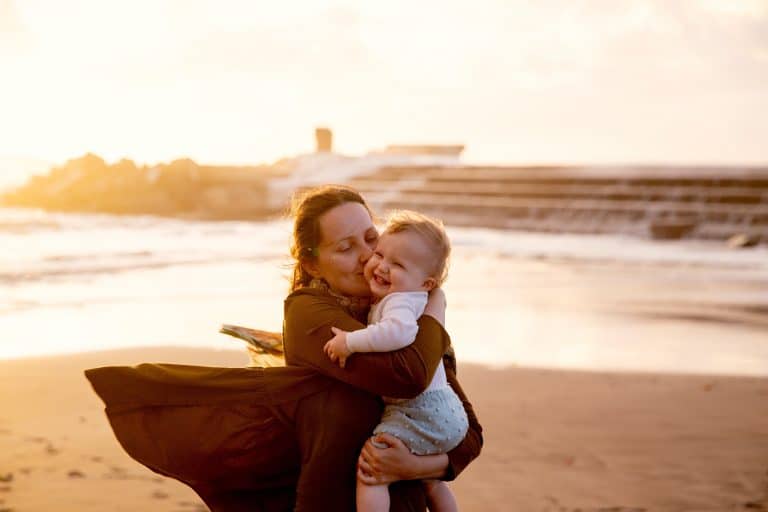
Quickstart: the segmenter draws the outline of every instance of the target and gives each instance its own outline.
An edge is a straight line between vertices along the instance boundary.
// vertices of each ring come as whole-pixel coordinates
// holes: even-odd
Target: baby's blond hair
[[[448,274],[449,259],[451,250],[451,246],[442,221],[415,211],[407,210],[394,210],[388,217],[384,233],[412,232],[420,236],[435,253],[435,264],[433,268],[433,276],[437,282],[437,286],[442,285]]]

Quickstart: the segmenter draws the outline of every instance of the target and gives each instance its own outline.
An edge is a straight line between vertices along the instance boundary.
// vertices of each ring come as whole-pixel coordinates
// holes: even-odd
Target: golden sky
[[[204,163],[259,163],[311,150],[315,125],[331,126],[338,151],[357,154],[392,143],[466,143],[465,160],[472,162],[634,162],[741,163],[768,162],[768,0],[568,0],[382,1],[336,0],[332,1],[58,0],[0,0],[0,157],[20,156],[60,162],[91,150],[111,161],[125,156],[147,164],[187,156]]]

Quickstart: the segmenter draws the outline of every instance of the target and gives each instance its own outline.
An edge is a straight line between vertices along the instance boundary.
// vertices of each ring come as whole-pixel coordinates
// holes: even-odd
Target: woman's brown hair
[[[303,268],[302,262],[317,258],[321,235],[319,220],[321,216],[335,207],[351,202],[360,203],[370,214],[370,209],[360,194],[350,187],[339,185],[324,185],[296,193],[291,199],[290,215],[294,220],[292,239],[290,250],[291,256],[294,260],[291,280],[290,291],[309,285],[313,277]]]

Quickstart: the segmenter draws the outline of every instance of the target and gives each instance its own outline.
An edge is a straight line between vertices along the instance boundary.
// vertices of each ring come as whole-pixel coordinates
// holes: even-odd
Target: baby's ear
[[[430,277],[426,279],[422,285],[424,289],[428,292],[437,287],[437,281],[434,277]]]

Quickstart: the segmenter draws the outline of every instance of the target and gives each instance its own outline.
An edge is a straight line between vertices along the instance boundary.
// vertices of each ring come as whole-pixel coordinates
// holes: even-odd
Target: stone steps
[[[412,180],[390,181],[362,179],[357,179],[350,182],[354,187],[364,193],[376,193],[387,190],[396,190],[402,194],[421,193],[427,191],[430,195],[445,196],[470,194],[480,196],[496,196],[525,199],[601,199],[647,201],[671,200],[682,202],[726,203],[733,204],[768,204],[768,187],[764,190],[745,187],[729,187],[677,186],[671,187],[618,184],[603,185],[575,184],[562,184],[550,185],[522,183],[505,183],[461,181],[430,181],[428,187],[423,180]]]
[[[768,168],[753,167],[739,168],[635,167],[479,167],[475,166],[447,167],[407,166],[409,167],[382,167],[375,173],[358,179],[378,178],[383,180],[426,179],[433,181],[451,181],[496,182],[548,184],[584,183],[593,185],[622,183],[632,185],[689,186],[697,183],[707,186],[723,187],[732,186],[740,186],[768,188]]]
[[[611,199],[583,199],[566,197],[562,199],[543,199],[513,198],[498,196],[477,196],[470,194],[437,194],[406,192],[369,192],[365,198],[372,204],[388,206],[390,208],[405,208],[409,205],[420,205],[424,207],[464,210],[491,209],[500,215],[517,216],[545,216],[551,213],[584,212],[590,214],[608,214],[625,215],[632,218],[639,214],[646,217],[657,217],[667,213],[671,216],[693,216],[708,220],[730,220],[738,222],[747,218],[752,219],[755,223],[768,224],[768,204],[732,204],[693,202],[615,200]]]
[[[458,168],[420,167],[391,167],[378,170],[372,175],[356,177],[348,183],[361,191],[377,212],[400,208],[420,210],[442,218],[447,224],[480,226],[531,231],[587,233],[619,233],[637,236],[650,236],[652,224],[686,222],[695,226],[684,236],[704,239],[723,240],[740,233],[761,238],[763,243],[768,243],[768,169],[750,168],[743,169],[645,168],[573,168],[555,167],[525,168],[479,167]]]

